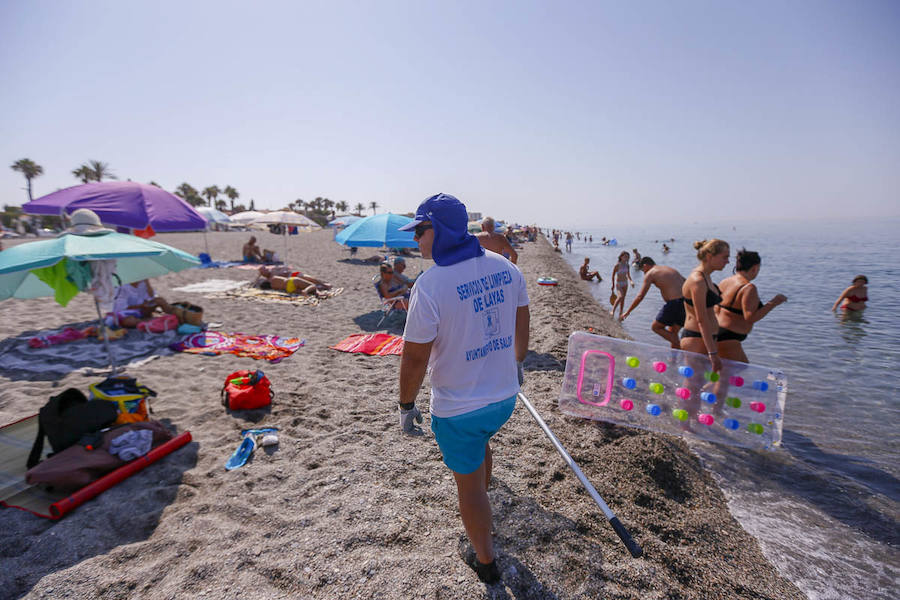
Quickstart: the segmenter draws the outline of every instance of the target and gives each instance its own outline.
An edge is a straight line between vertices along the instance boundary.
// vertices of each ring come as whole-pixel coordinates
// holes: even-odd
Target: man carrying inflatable
[[[470,543],[460,541],[460,556],[486,584],[500,581],[491,534],[492,513],[487,492],[492,466],[490,439],[511,416],[522,379],[521,363],[527,351],[530,320],[525,278],[510,261],[496,253],[484,250],[477,239],[467,231],[467,208],[452,195],[438,194],[420,203],[413,221],[400,229],[413,230],[423,258],[432,258],[437,265],[423,273],[413,287],[404,335],[399,384],[400,423],[404,433],[421,436],[422,415],[414,403],[430,361],[431,368],[431,427],[446,464],[456,479],[460,514]]]

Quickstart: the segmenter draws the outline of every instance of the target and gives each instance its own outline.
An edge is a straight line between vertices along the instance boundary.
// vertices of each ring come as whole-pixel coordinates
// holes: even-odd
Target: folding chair
[[[380,279],[380,275],[375,275],[372,281],[377,294],[381,302],[381,306],[382,316],[376,327],[379,327],[394,314],[398,314],[402,315],[405,321],[406,311],[401,305],[404,297],[385,298],[381,292],[379,284]]]

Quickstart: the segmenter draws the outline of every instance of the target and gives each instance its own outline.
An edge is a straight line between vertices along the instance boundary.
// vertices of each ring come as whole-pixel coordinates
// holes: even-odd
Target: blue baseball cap
[[[439,193],[423,201],[418,207],[413,221],[399,228],[402,231],[409,231],[422,222],[427,221],[433,222],[438,221],[449,230],[458,230],[467,231],[468,214],[464,205],[455,197],[449,194]]]

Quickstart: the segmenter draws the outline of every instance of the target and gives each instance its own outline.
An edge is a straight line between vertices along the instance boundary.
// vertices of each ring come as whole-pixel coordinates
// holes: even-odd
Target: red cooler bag
[[[222,405],[231,410],[237,410],[254,409],[269,405],[274,395],[270,387],[270,381],[261,370],[242,370],[231,373],[226,379],[221,393]]]

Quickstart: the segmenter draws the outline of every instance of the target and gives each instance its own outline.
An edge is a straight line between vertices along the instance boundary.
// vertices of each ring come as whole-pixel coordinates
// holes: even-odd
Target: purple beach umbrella
[[[207,220],[188,203],[174,194],[153,185],[130,182],[100,182],[79,185],[57,191],[22,205],[23,211],[29,214],[52,215],[70,214],[78,209],[85,208],[94,211],[104,224],[141,231],[149,226],[156,232],[205,230]]]

